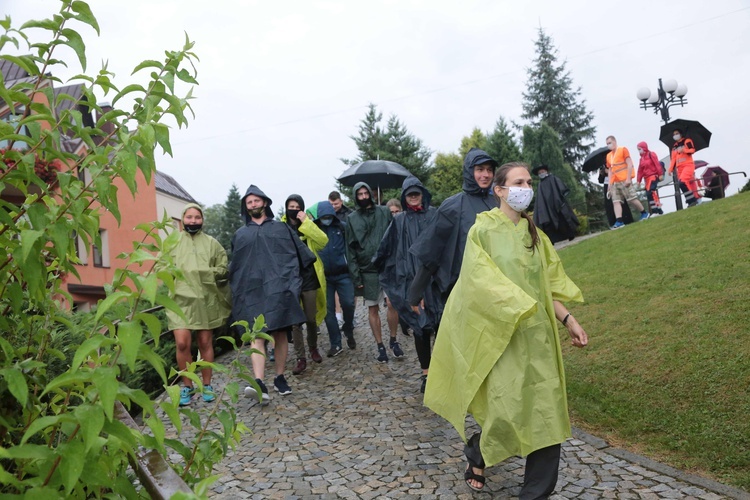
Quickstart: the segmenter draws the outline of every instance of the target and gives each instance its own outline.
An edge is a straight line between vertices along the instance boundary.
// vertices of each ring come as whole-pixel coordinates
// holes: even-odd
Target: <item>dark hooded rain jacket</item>
[[[233,257],[229,270],[229,276],[233,299],[233,316],[236,321],[245,320],[252,326],[256,317],[263,314],[267,327],[267,331],[275,331],[305,322],[306,319],[299,300],[302,283],[300,269],[311,265],[315,260],[315,256],[287,224],[274,220],[273,212],[270,208],[271,201],[256,185],[251,185],[241,201],[241,209],[247,224],[236,232],[232,240]],[[253,222],[246,209],[245,200],[251,194],[264,198],[267,202],[266,213],[267,218],[260,224]]]
[[[410,247],[419,240],[423,232],[432,222],[438,210],[430,205],[431,195],[418,179],[412,176],[407,178],[402,185],[401,200],[403,211],[395,216],[388,228],[380,244],[375,262],[380,272],[379,276],[380,284],[399,315],[417,335],[421,335],[423,328],[428,327],[434,330],[436,326],[432,322],[439,307],[429,286],[425,294],[425,304],[428,314],[416,314],[411,308],[408,302],[408,290],[420,265],[416,257],[409,252]],[[422,206],[417,210],[411,209],[407,203],[405,192],[416,185],[422,192]]]
[[[443,304],[459,275],[468,232],[473,225],[478,214],[499,206],[490,189],[481,189],[474,177],[474,167],[484,163],[490,163],[497,169],[497,162],[481,149],[473,148],[465,156],[463,168],[463,191],[445,200],[438,209],[433,222],[410,250],[424,269],[418,272],[431,274]],[[423,296],[428,282],[420,278],[414,281],[409,297],[409,302],[413,305],[417,305]]]
[[[580,222],[568,203],[566,198],[570,189],[554,174],[550,174],[540,181],[537,190],[533,216],[534,224],[545,232],[553,243],[574,238]]]

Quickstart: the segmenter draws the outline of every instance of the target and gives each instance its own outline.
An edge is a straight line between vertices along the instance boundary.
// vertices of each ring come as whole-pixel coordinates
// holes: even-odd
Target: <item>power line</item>
[[[173,143],[176,145],[199,142],[260,131],[302,122],[309,121],[367,108],[368,104],[351,107],[285,121],[277,123],[220,134]],[[736,10],[660,32],[611,45],[572,56],[567,59],[575,59],[610,50],[616,48],[647,40],[700,25],[750,9],[750,7],[744,7]],[[392,98],[381,100],[379,104],[395,102],[446,91],[460,87],[467,86],[516,74],[519,70],[513,70],[507,72],[445,86]]]

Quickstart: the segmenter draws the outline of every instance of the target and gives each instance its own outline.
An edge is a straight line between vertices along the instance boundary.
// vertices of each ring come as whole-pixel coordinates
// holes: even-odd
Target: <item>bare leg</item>
[[[275,369],[276,375],[283,375],[287,358],[288,348],[288,341],[286,331],[274,331],[273,335],[275,342]]]
[[[392,305],[389,299],[386,299],[387,303],[387,321],[390,335],[391,339],[395,339],[397,335],[397,331],[399,322],[399,317],[398,313]]]
[[[636,198],[635,198],[631,200],[630,201],[631,206],[635,207],[639,212],[643,212],[644,208],[641,202]]]
[[[379,308],[378,304],[373,306],[369,306],[368,311],[368,316],[369,322],[372,332],[377,344],[382,343],[382,333],[381,331],[382,327],[380,318],[379,313]]]
[[[176,358],[179,370],[185,370],[188,363],[192,363],[191,348],[191,331],[187,329],[175,329],[173,332],[175,338],[176,348]],[[182,377],[183,382],[183,386],[192,388],[193,385],[191,380],[186,377]]]
[[[197,332],[197,336],[198,346],[201,358],[205,361],[210,362],[214,362],[213,335],[213,330],[202,330]],[[202,370],[202,379],[204,385],[210,385],[212,378],[212,369],[205,366]]]
[[[265,355],[265,339],[257,338],[252,342],[252,347],[259,352],[255,353],[255,351],[251,356],[251,361],[254,375],[256,379],[263,380],[264,376],[266,356]]]
[[[622,217],[622,206],[620,202],[613,202],[613,208],[616,220]]]

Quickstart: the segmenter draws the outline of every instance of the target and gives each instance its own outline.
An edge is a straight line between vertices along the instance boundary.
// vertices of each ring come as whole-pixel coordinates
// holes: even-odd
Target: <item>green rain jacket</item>
[[[308,218],[300,224],[298,231],[301,241],[305,243],[315,256],[314,269],[320,285],[316,293],[316,321],[319,326],[323,322],[327,313],[326,282],[323,264],[318,255],[319,251],[323,249],[328,243],[328,236],[313,222],[317,217],[317,204],[314,204],[314,211],[311,209],[306,210]],[[281,221],[286,223],[286,215],[282,215]]]
[[[175,265],[183,272],[184,279],[175,280],[174,300],[184,313],[186,321],[167,309],[166,313],[170,329],[209,330],[222,326],[230,315],[231,305],[229,298],[227,253],[219,242],[202,231],[192,235],[182,230],[180,240],[172,252]],[[187,204],[182,215],[190,208],[197,208],[202,214],[202,209],[198,204]]]
[[[469,232],[459,278],[447,302],[434,347],[424,401],[425,405],[450,422],[465,441],[465,415],[470,412],[482,429],[480,447],[486,465],[490,466],[515,455],[525,456],[536,450],[562,442],[571,436],[560,343],[552,301],[583,301],[581,292],[565,273],[561,262],[548,237],[539,230],[540,244],[534,253],[525,248],[531,244],[527,221],[522,218],[517,226],[501,211],[496,208],[477,215],[476,223]]]

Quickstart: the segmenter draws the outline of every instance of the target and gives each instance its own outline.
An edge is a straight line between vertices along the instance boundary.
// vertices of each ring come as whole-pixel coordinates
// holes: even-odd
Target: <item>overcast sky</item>
[[[635,0],[625,2],[529,0],[461,1],[258,1],[130,0],[123,2],[89,0],[103,34],[85,36],[89,50],[89,75],[106,59],[118,82],[127,83],[132,68],[143,59],[161,59],[164,50],[181,48],[185,31],[196,44],[194,50],[200,58],[194,106],[196,117],[189,128],[172,132],[174,158],[159,159],[157,168],[175,177],[195,198],[207,205],[223,202],[233,182],[243,194],[250,183],[260,186],[274,201],[275,211],[291,193],[301,194],[308,204],[324,199],[345,167],[339,159],[358,155],[352,139],[370,101],[387,117],[394,114],[433,152],[456,152],[462,138],[475,127],[490,132],[499,116],[520,123],[521,102],[539,25],[551,36],[595,118],[598,147],[611,133],[637,157],[636,143],[644,139],[662,158],[669,149],[658,141],[660,116],[640,109],[635,94],[640,87],[656,88],[659,78],[673,78],[688,86],[688,106],[670,108],[672,118],[698,119],[713,132],[711,146],[695,156],[731,171],[750,172],[747,156],[750,65],[750,0],[733,0],[662,2]],[[50,0],[3,0],[0,15],[10,15],[16,27],[26,20],[52,16],[58,5]],[[732,175],[728,193],[735,193],[747,179]]]

